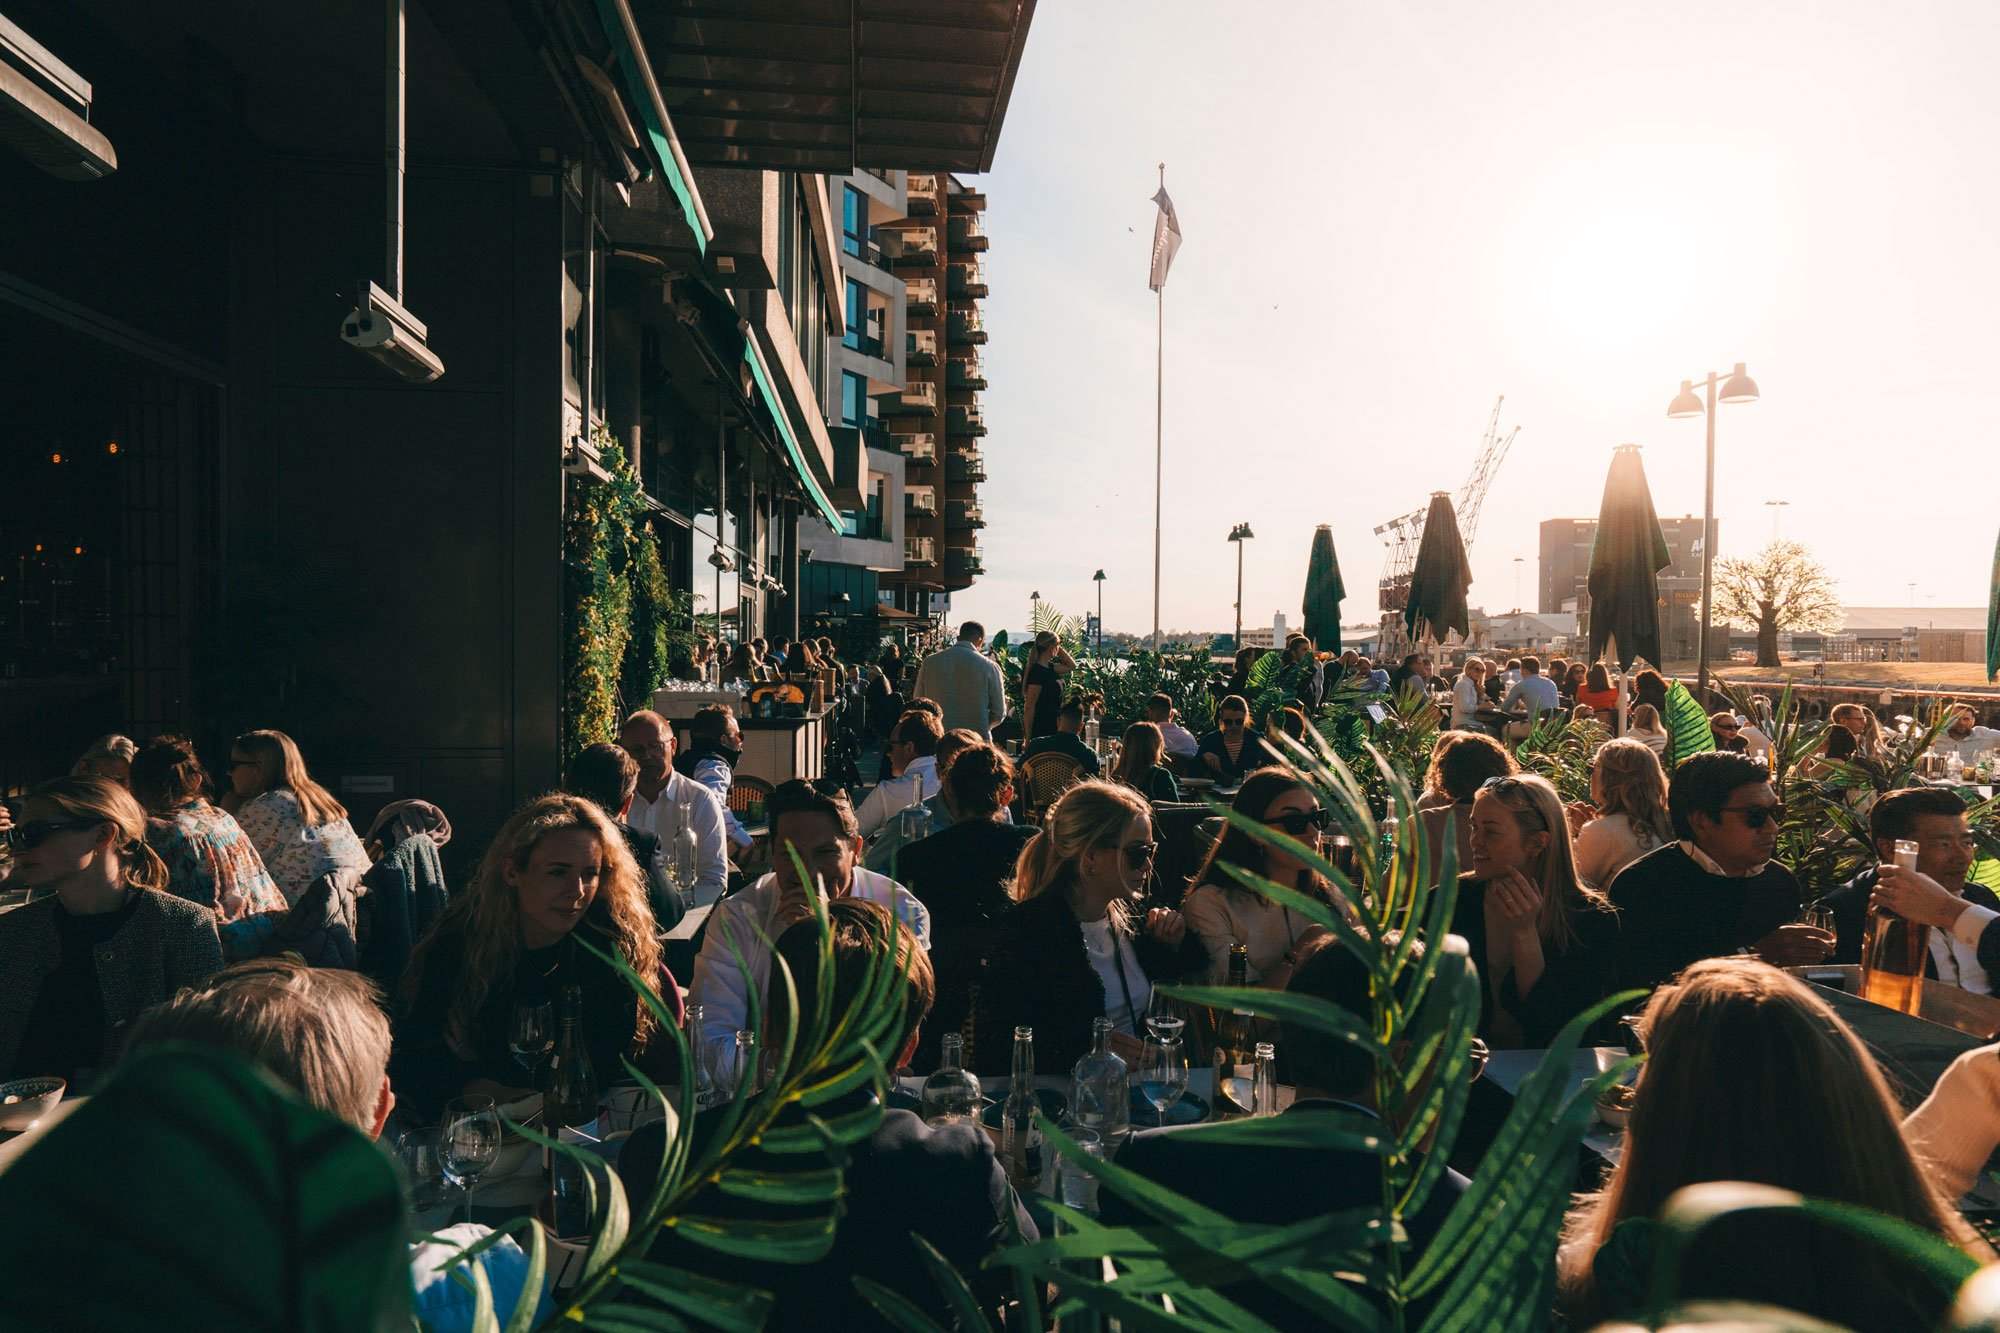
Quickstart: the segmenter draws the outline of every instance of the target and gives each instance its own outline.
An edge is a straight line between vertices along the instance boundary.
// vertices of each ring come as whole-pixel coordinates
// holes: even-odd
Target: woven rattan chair
[[[1016,770],[1016,785],[1020,792],[1028,822],[1037,823],[1043,814],[1065,790],[1076,784],[1082,774],[1080,764],[1070,756],[1054,752],[1044,752],[1021,760]]]

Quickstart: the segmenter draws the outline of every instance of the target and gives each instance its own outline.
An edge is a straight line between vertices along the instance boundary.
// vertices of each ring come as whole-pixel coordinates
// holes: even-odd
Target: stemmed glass
[[[1824,905],[1823,900],[1816,900],[1807,906],[1798,916],[1797,924],[1826,931],[1830,933],[1836,933],[1836,925],[1832,909]]]
[[[510,1050],[529,1076],[529,1086],[539,1088],[538,1070],[553,1048],[554,1032],[551,1005],[545,1001],[523,1001],[513,1007],[509,1039]]]
[[[497,1157],[501,1138],[501,1122],[494,1099],[489,1096],[466,1096],[447,1103],[439,1136],[440,1160],[446,1174],[461,1185],[465,1193],[466,1222],[471,1222],[472,1197],[479,1177],[492,1167]]]
[[[1140,1076],[1143,1095],[1156,1111],[1156,1123],[1165,1125],[1167,1113],[1180,1102],[1187,1088],[1189,1073],[1185,1048],[1182,1038],[1186,1020],[1176,1017],[1152,1017],[1147,1020],[1148,1032],[1140,1058]]]

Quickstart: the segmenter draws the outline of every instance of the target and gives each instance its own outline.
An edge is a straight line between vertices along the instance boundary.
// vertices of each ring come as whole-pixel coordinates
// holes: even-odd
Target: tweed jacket
[[[162,891],[134,889],[140,896],[126,925],[96,949],[97,970],[105,1011],[105,1044],[102,1066],[112,1064],[132,1019],[185,987],[201,983],[224,965],[214,911]],[[60,945],[55,914],[57,900],[52,895],[0,916],[0,1080],[39,1072],[13,1069],[22,1038],[45,978],[60,964]]]

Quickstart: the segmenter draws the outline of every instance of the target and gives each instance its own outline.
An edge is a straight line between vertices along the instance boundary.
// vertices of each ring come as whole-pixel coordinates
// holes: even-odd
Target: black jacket
[[[685,900],[669,879],[662,857],[662,842],[656,834],[620,820],[618,826],[641,870],[648,899],[661,935],[670,931],[687,915]]]
[[[996,922],[987,950],[976,1007],[972,1068],[983,1074],[1009,1073],[1015,1026],[1034,1028],[1037,1073],[1066,1076],[1091,1045],[1093,1021],[1107,1012],[1104,984],[1090,963],[1081,926],[1059,881],[1031,899],[1018,903]],[[1133,939],[1135,955],[1148,980],[1160,983],[1195,977],[1207,968],[1207,957],[1198,937],[1190,930],[1176,950],[1160,944],[1140,930]]]
[[[1790,870],[1774,860],[1754,877],[1740,878],[1710,874],[1675,843],[1669,843],[1631,863],[1615,876],[1608,894],[1622,915],[1615,953],[1615,986],[1653,990],[1696,960],[1733,954],[1795,919],[1801,909],[1801,888]]]
[[[1878,876],[1877,869],[1871,868],[1823,896],[1821,903],[1833,912],[1837,943],[1830,961],[1841,964],[1858,964],[1862,962],[1862,950],[1869,902]],[[1968,881],[1962,894],[1968,903],[2000,911],[2000,899],[1985,885]],[[1982,967],[1992,972],[1986,938],[1982,938],[1978,951]],[[1927,952],[1925,958],[1926,977],[1937,980],[1935,958]],[[1994,953],[2000,954],[2000,937],[1996,937]],[[2000,963],[2000,955],[1992,959]]]
[[[1520,997],[1512,971],[1500,981],[1498,1006],[1517,1023],[1526,1049],[1545,1048],[1570,1020],[1611,993],[1615,947],[1619,933],[1619,914],[1606,910],[1585,910],[1572,913],[1571,923],[1579,939],[1567,952],[1557,952],[1544,941],[1544,971],[1526,998]],[[1471,959],[1481,974],[1480,1036],[1491,1037],[1496,1005],[1486,960],[1487,936],[1484,906],[1487,883],[1469,875],[1461,876],[1451,932],[1466,938]]]
[[[897,878],[930,911],[931,957],[937,996],[913,1062],[920,1072],[935,1068],[942,1033],[961,1029],[968,1013],[972,984],[985,957],[993,925],[1013,905],[1010,892],[1020,851],[1035,834],[1034,827],[981,820],[957,823],[901,849],[897,862]]]

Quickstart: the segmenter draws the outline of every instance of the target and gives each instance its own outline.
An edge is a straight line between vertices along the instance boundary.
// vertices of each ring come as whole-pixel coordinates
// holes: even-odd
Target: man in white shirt
[[[913,710],[904,713],[891,734],[887,755],[894,775],[878,783],[862,804],[857,815],[860,836],[869,838],[900,810],[924,801],[939,790],[935,752],[943,731],[936,718],[925,712]]]
[[[920,667],[915,687],[916,696],[937,700],[943,712],[942,725],[945,730],[964,728],[977,732],[983,740],[991,740],[992,727],[1008,714],[1004,682],[998,665],[982,653],[986,634],[981,623],[968,620],[961,625],[957,642],[951,647],[926,657]]]
[[[1883,795],[1870,812],[1871,834],[1883,865],[1825,896],[1835,913],[1840,942],[1835,962],[1861,962],[1861,938],[1870,903],[1881,905],[1911,921],[1934,926],[1926,975],[1976,993],[1993,994],[1992,976],[2000,967],[1984,937],[2000,915],[2000,901],[1989,888],[1966,878],[1977,853],[1967,822],[1963,799],[1947,788],[1909,788]],[[1893,864],[1896,841],[1905,839],[1918,843],[1917,867],[1913,872]]]
[[[1171,696],[1158,692],[1149,698],[1146,708],[1146,718],[1158,727],[1164,739],[1164,750],[1167,755],[1191,759],[1198,750],[1198,739],[1178,721]]]
[[[1948,728],[1939,735],[1932,748],[1942,754],[1956,753],[1962,762],[1969,765],[1974,763],[1987,751],[2000,745],[2000,730],[1977,725],[1977,714],[1971,706],[1959,705]]]
[[[696,781],[672,770],[676,739],[670,724],[658,713],[646,709],[631,715],[620,728],[619,743],[640,765],[638,785],[624,822],[657,836],[671,857],[684,822],[694,832],[696,880],[692,888],[681,886],[690,907],[706,906],[719,899],[727,886],[728,860],[722,808],[713,793]]]
[[[766,803],[773,846],[773,871],[716,906],[707,923],[687,1000],[702,1007],[702,1032],[712,1053],[730,1049],[736,1032],[748,1027],[748,996],[752,987],[760,996],[768,992],[772,944],[791,926],[814,915],[811,894],[825,900],[848,897],[874,902],[897,915],[928,951],[931,943],[929,913],[913,894],[890,879],[857,866],[861,845],[852,808],[844,794],[825,795],[800,779],[779,784]]]
[[[1520,659],[1521,678],[1510,687],[1501,704],[1502,711],[1518,714],[1523,717],[1533,714],[1553,712],[1560,707],[1559,689],[1555,683],[1542,675],[1540,658],[1530,655]]]

